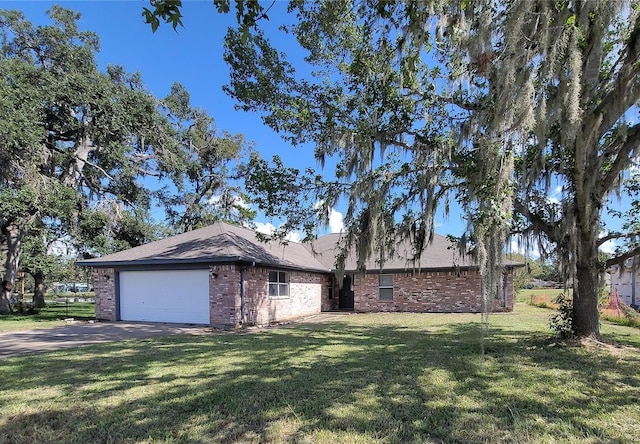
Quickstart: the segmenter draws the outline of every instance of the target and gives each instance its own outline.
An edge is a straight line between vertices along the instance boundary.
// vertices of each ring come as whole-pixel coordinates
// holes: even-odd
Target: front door
[[[339,293],[339,309],[350,310],[354,310],[354,296],[352,276],[348,275],[345,275],[343,280],[342,287]]]

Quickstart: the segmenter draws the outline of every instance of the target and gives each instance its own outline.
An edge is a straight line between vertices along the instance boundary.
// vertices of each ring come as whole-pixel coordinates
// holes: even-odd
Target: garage
[[[210,324],[209,307],[209,270],[155,270],[151,271],[119,271],[119,305],[120,319],[124,321],[134,321],[206,324]]]

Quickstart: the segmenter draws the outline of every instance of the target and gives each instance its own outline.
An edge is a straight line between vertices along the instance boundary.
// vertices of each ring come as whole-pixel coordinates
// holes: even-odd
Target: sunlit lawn
[[[246,334],[232,333],[176,337],[102,345],[61,352],[0,360],[0,442],[30,443],[149,442],[213,443],[224,442],[394,443],[559,442],[637,442],[640,433],[640,330],[603,324],[605,337],[619,346],[560,344],[552,341],[546,324],[550,311],[518,303],[514,314],[491,315],[489,331],[483,336],[479,315],[401,314],[352,315],[322,324],[304,324]],[[485,336],[485,356],[481,355],[481,337]]]
[[[0,316],[0,333],[4,332],[24,330],[36,328],[44,328],[65,325],[65,319],[88,320],[95,318],[95,305],[91,303],[78,302],[60,303],[53,301],[47,301],[47,306],[39,310],[38,314],[25,315],[17,314]]]
[[[516,296],[516,302],[530,303],[531,299],[531,296],[547,296],[551,301],[555,299],[558,295],[563,293],[563,289],[542,288],[537,289],[522,289],[517,291]],[[572,290],[568,290],[568,293],[571,294]]]

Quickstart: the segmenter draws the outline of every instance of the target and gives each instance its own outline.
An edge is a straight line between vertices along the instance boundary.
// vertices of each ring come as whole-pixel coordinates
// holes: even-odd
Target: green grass
[[[404,314],[350,315],[328,323],[296,325],[251,333],[228,333],[123,342],[37,355],[4,359],[0,368],[0,442],[23,443],[140,443],[297,442],[320,443],[443,443],[636,442],[640,432],[640,330],[605,324],[602,333],[617,346],[564,344],[553,342],[547,327],[549,311],[517,303],[515,313],[490,315],[490,328],[483,333],[480,315]],[[484,356],[481,352],[481,339],[484,335]]]
[[[38,328],[44,328],[65,325],[64,319],[71,318],[79,320],[89,320],[95,318],[95,305],[91,303],[58,303],[54,301],[48,301],[47,306],[39,310],[38,314],[26,315],[15,314],[0,316],[0,333],[4,332],[17,331]]]
[[[550,296],[552,300],[559,294],[563,293],[563,289],[554,289],[546,288],[544,289],[522,289],[517,291],[515,297],[515,302],[521,302],[529,304],[531,300],[531,296],[534,295],[538,296],[541,295],[545,295]]]

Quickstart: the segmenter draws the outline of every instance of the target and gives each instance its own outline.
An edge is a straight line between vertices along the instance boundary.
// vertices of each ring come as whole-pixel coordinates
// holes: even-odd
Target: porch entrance
[[[338,308],[342,310],[354,310],[354,300],[353,281],[353,277],[350,275],[345,275],[343,279],[342,286],[339,292],[339,304]]]

